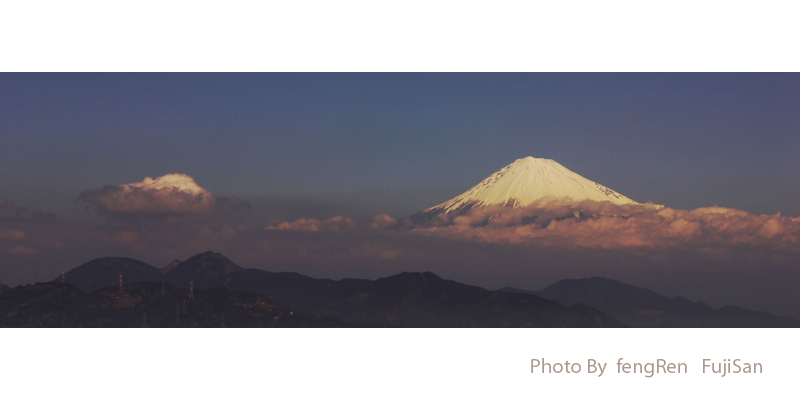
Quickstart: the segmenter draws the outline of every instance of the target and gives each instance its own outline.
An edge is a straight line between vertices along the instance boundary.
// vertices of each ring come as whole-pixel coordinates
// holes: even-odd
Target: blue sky
[[[54,210],[86,189],[131,182],[175,172],[185,173],[216,195],[239,196],[256,203],[262,199],[301,200],[309,204],[307,212],[336,208],[327,214],[385,212],[401,217],[455,196],[515,159],[527,156],[551,158],[578,173],[639,201],[649,201],[687,209],[718,204],[754,212],[800,216],[800,166],[796,156],[800,147],[800,74],[379,74],[279,74],[28,74],[0,73],[0,128],[4,144],[0,150],[0,196],[19,204]]]

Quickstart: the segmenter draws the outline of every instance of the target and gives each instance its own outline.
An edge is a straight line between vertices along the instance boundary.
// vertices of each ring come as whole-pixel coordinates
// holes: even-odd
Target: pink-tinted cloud
[[[207,250],[219,251],[244,267],[297,272],[316,277],[341,278],[378,278],[405,271],[431,271],[444,277],[489,288],[512,286],[537,290],[560,279],[574,277],[605,276],[674,295],[712,302],[717,306],[728,304],[800,315],[800,308],[785,306],[798,304],[796,288],[800,281],[796,268],[798,220],[781,216],[761,216],[722,207],[711,207],[688,211],[650,206],[627,207],[588,204],[570,205],[551,204],[537,209],[512,209],[503,207],[444,218],[439,225],[412,225],[382,215],[360,222],[342,216],[326,219],[304,219],[270,224],[269,228],[244,226],[238,221],[216,217],[220,214],[167,218],[131,218],[109,219],[97,224],[64,220],[0,219],[0,232],[13,231],[25,232],[21,240],[0,240],[0,265],[16,266],[5,270],[6,283],[28,283],[37,268],[41,277],[56,278],[62,268],[72,268],[94,258],[108,256],[133,257],[159,267]]]
[[[361,222],[355,220],[348,217],[341,216],[337,216],[327,219],[323,219],[301,218],[294,221],[284,221],[276,220],[271,222],[265,229],[270,230],[295,231],[298,232],[318,232],[325,231],[340,232],[370,230],[391,230],[398,227],[400,223],[398,220],[386,214],[380,214],[372,217],[369,221]]]
[[[302,218],[292,222],[282,221],[274,221],[264,229],[271,230],[295,231],[302,232],[335,231],[348,231],[358,229],[359,225],[356,221],[350,218],[341,216],[337,216],[324,220]]]
[[[403,251],[393,246],[382,243],[372,243],[363,241],[353,246],[348,250],[350,254],[357,257],[375,257],[385,259],[393,259],[401,256],[405,253]]]
[[[380,230],[393,228],[398,226],[399,223],[398,220],[386,214],[381,214],[373,217],[369,224],[369,228],[375,230]]]
[[[18,245],[13,247],[6,251],[10,254],[15,255],[33,255],[38,253],[39,252],[35,249],[27,246],[22,245]]]
[[[20,240],[25,239],[25,233],[19,230],[14,229],[10,229],[8,230],[0,231],[0,239],[11,240]]]
[[[739,245],[762,246],[792,250],[800,250],[800,218],[783,217],[779,215],[755,215],[739,210],[721,207],[708,207],[687,211],[652,205],[617,205],[587,201],[577,204],[548,203],[513,209],[502,207],[473,209],[462,215],[452,215],[414,227],[412,231],[419,234],[444,236],[452,238],[481,242],[570,246],[611,249],[616,248],[663,248],[681,246],[690,246],[698,248]]]
[[[125,184],[117,186],[111,186],[85,191],[80,195],[81,199],[95,205],[98,210],[109,213],[146,215],[159,214],[173,214],[204,213],[212,211],[216,206],[216,202],[211,193],[198,185],[190,176],[182,174],[169,174],[154,179],[147,177],[142,182]]]

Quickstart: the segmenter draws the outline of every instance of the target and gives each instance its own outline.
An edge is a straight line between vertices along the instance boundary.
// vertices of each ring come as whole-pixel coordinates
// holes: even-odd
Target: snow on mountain
[[[562,200],[577,202],[586,200],[597,201],[608,201],[618,205],[639,203],[613,190],[583,177],[569,170],[554,160],[530,157],[525,157],[516,161],[493,174],[466,192],[441,204],[418,213],[417,216],[427,216],[493,205],[499,205],[517,208],[527,206],[537,201]]]

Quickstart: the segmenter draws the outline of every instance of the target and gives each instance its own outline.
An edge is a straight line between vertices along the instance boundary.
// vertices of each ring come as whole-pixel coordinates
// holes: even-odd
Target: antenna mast
[[[191,279],[190,282],[190,288],[189,299],[192,300],[194,299],[193,288],[193,279]]]
[[[64,283],[65,281],[65,269],[62,269],[62,275],[61,273],[62,281],[60,282]]]

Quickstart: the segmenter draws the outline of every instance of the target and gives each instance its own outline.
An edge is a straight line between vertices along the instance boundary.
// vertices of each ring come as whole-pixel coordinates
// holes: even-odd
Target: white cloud
[[[216,201],[211,193],[197,184],[190,176],[183,174],[169,174],[154,179],[147,177],[141,182],[124,184],[117,186],[105,186],[101,188],[85,191],[81,195],[81,199],[95,205],[99,210],[110,213],[133,214],[169,214],[200,213],[212,211],[216,206]]]

